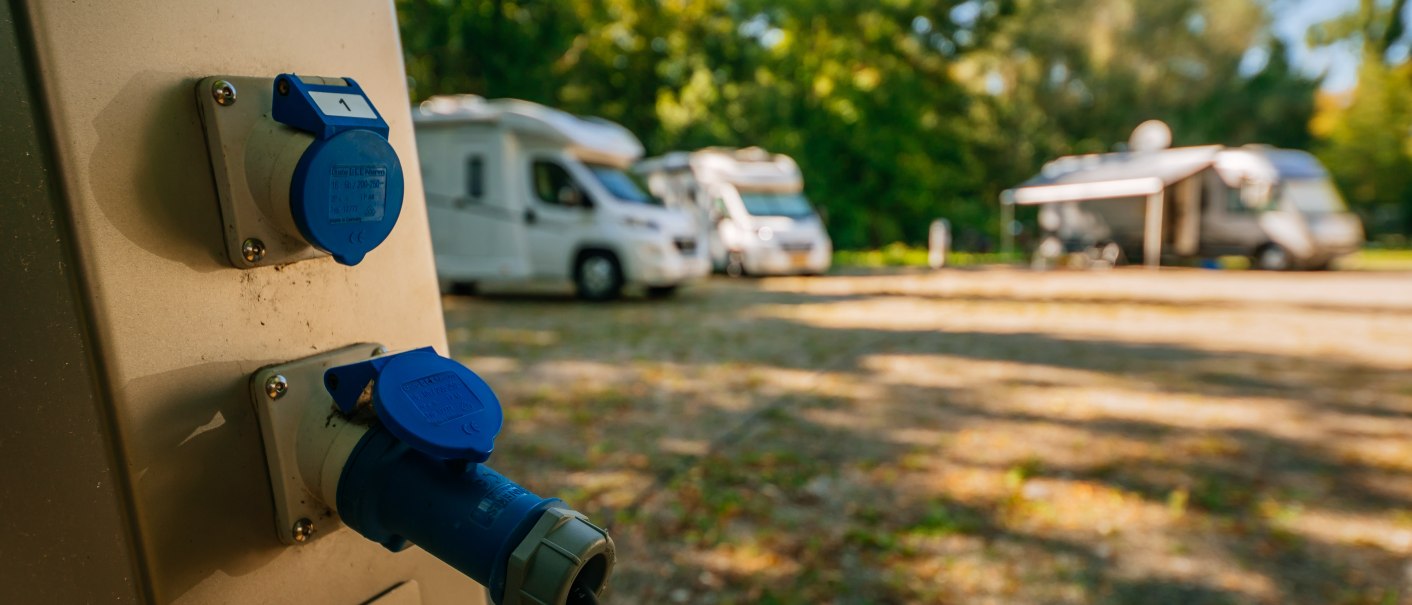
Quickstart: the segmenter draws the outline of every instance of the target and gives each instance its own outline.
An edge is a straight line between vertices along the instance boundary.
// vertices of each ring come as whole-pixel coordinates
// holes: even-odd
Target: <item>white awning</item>
[[[1157,151],[1112,153],[1108,154],[1064,157],[1048,163],[1040,174],[1014,188],[1002,193],[1002,203],[1026,205],[1101,199],[1130,198],[1139,199],[1162,191],[1165,187],[1190,177],[1213,165],[1222,146],[1207,146],[1169,149]]]
[[[1039,204],[1088,199],[1138,198],[1161,192],[1166,187],[1162,179],[1152,177],[1125,180],[1026,187],[1009,191],[1010,195],[1009,203],[1024,205]]]

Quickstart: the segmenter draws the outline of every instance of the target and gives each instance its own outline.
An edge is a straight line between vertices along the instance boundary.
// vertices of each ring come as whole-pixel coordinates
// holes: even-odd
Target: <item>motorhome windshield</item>
[[[1306,178],[1286,180],[1282,183],[1282,193],[1287,206],[1306,213],[1329,213],[1344,212],[1346,208],[1338,192],[1327,178]]]
[[[598,181],[617,199],[626,202],[660,206],[664,205],[662,201],[644,192],[643,188],[637,180],[622,169],[612,166],[588,163],[587,166]]]
[[[814,210],[808,200],[801,193],[758,192],[740,191],[741,198],[747,212],[753,216],[778,216],[794,218],[803,218],[814,215]]]

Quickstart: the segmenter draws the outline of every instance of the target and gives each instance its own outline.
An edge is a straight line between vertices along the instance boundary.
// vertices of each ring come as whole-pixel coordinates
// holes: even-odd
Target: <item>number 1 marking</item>
[[[350,106],[348,104],[345,99],[341,98],[337,101],[341,104],[350,112],[352,111]]]

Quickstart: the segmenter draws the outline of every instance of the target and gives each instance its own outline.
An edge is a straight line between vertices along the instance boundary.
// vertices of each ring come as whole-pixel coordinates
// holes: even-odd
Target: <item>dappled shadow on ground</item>
[[[620,602],[765,603],[1382,603],[1408,595],[1405,564],[1412,548],[1412,357],[1367,363],[1301,350],[1224,347],[1200,334],[1210,315],[1239,312],[1228,306],[1149,310],[1079,334],[1054,329],[1069,311],[1048,308],[1032,317],[952,321],[950,311],[977,312],[975,300],[915,297],[917,318],[867,316],[877,292],[813,294],[761,288],[764,282],[710,283],[678,300],[650,304],[583,305],[560,299],[446,299],[454,354],[488,377],[507,403],[507,425],[494,464],[611,522],[623,559],[614,589]],[[1141,332],[1153,320],[1188,326],[1192,337],[1144,341]],[[1290,321],[1319,322],[1330,309],[1292,308]],[[1076,313],[1125,302],[1065,300]]]

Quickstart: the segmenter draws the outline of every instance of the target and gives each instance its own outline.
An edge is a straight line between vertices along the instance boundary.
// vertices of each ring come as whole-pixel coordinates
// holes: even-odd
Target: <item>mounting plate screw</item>
[[[275,375],[266,380],[265,386],[267,395],[273,400],[277,400],[286,394],[288,390],[288,383],[286,378],[282,375]]]
[[[312,536],[315,531],[315,527],[312,521],[306,518],[300,518],[294,525],[292,531],[292,535],[295,542],[301,543],[305,542]]]
[[[223,106],[229,106],[235,104],[237,97],[237,92],[233,84],[225,80],[218,80],[212,83],[212,94],[217,104]]]
[[[265,245],[261,240],[254,238],[249,238],[243,241],[241,250],[244,258],[247,262],[255,263],[261,261],[265,255],[266,251]]]

